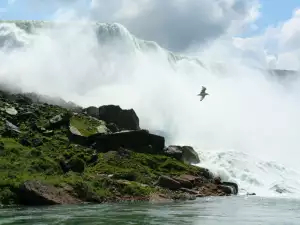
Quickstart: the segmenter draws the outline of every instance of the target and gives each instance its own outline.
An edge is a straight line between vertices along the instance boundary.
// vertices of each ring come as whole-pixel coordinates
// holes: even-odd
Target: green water
[[[162,225],[168,224],[177,225],[187,224],[196,225],[230,225],[234,224],[241,225],[255,224],[272,225],[300,225],[300,200],[282,199],[270,199],[255,197],[229,197],[225,198],[205,198],[187,202],[180,202],[169,204],[131,203],[96,205],[74,206],[62,206],[35,208],[26,208],[0,209],[0,225],[17,225],[21,224],[40,225],[56,224],[67,225],[89,224],[94,225],[102,224],[111,225],[137,224]]]

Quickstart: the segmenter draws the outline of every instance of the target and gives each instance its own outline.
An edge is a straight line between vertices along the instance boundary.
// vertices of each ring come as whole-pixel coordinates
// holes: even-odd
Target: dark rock
[[[68,163],[69,168],[74,172],[76,172],[80,173],[84,172],[85,168],[85,163],[82,159],[77,157],[78,156],[73,156],[75,157],[72,157]]]
[[[71,115],[66,113],[67,114],[60,114],[50,119],[50,123],[49,128],[51,129],[55,129],[59,128],[63,126],[69,127],[70,125],[70,121]]]
[[[232,194],[237,195],[238,193],[238,189],[239,191],[238,186],[236,183],[230,182],[223,182],[221,183],[224,187],[225,184],[225,186],[229,186],[231,188],[232,192]]]
[[[97,107],[91,106],[83,110],[87,115],[97,118],[99,117],[99,109]]]
[[[229,195],[233,194],[233,190],[231,186],[223,185],[219,185],[218,187],[225,193]]]
[[[70,171],[70,168],[66,162],[62,160],[61,161],[60,159],[59,164],[63,172],[66,173]]]
[[[200,163],[200,160],[198,155],[196,151],[190,146],[178,146],[172,145],[168,147],[164,151],[166,155],[173,157],[188,164],[195,164]]]
[[[89,161],[87,162],[91,164],[92,164],[97,162],[98,160],[98,154],[94,153],[94,155],[93,153]]]
[[[173,199],[179,201],[195,200],[196,199],[196,195],[187,193],[181,193],[174,195]]]
[[[5,123],[5,129],[2,135],[5,137],[18,137],[18,136],[21,132],[17,126],[6,120]]]
[[[38,147],[42,145],[43,145],[43,141],[42,140],[38,138],[34,138],[33,140],[32,138],[32,147]]]
[[[257,194],[255,193],[248,193],[245,195],[254,196]]]
[[[106,126],[110,131],[114,133],[114,132],[118,132],[119,130],[116,124],[112,123],[108,123],[107,125],[106,123]]]
[[[167,176],[160,176],[158,180],[158,185],[164,188],[167,188],[171,190],[177,190],[181,188],[181,184],[177,181]]]
[[[191,189],[193,188],[193,184],[189,181],[184,179],[179,178],[175,178],[173,179],[180,183],[182,187],[186,188]]]
[[[81,201],[73,197],[63,190],[64,189],[57,188],[51,185],[43,183],[39,181],[26,181],[25,183],[21,185],[18,192],[21,204],[25,205],[36,206],[48,205],[65,204],[76,204],[81,203]]]
[[[130,149],[139,152],[143,152],[143,148],[151,145],[152,147],[151,149],[152,153],[162,153],[165,143],[164,137],[159,136],[152,134],[145,130],[140,130],[136,131],[126,131],[109,134],[98,134],[92,135],[88,138],[90,144],[95,142],[95,147],[98,151],[105,152],[112,150],[117,150],[121,147]],[[149,148],[146,150],[149,151]]]
[[[31,146],[31,144],[29,140],[25,138],[21,138],[20,143],[22,145],[27,147]]]
[[[31,112],[26,112],[22,113],[19,113],[17,116],[18,121],[21,122],[27,121],[32,120],[30,121],[35,121],[38,117],[35,113]]]
[[[116,124],[119,128],[127,130],[140,130],[139,123],[139,119],[134,110],[132,109],[123,109],[122,110],[120,106],[112,105],[106,105],[99,107],[99,114],[98,118],[101,120],[105,121],[107,123],[112,123]]]
[[[75,134],[74,129],[73,131],[69,130],[68,133],[68,138],[70,143],[78,144],[79,145],[86,146],[90,147],[93,143],[95,146],[95,143],[90,141],[89,138],[84,136]]]

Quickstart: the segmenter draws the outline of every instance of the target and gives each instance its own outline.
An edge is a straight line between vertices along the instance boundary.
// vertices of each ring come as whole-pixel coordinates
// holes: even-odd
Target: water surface
[[[0,210],[0,225],[17,225],[21,224],[40,225],[56,224],[67,225],[89,224],[93,225],[108,224],[112,225],[135,224],[163,225],[167,224],[178,225],[186,224],[197,225],[230,225],[234,224],[241,225],[255,224],[274,225],[300,225],[300,200],[269,198],[263,198],[251,196],[252,197],[231,197],[205,198],[187,202],[180,202],[164,204],[138,203],[107,204],[103,205],[67,206],[62,206],[35,208],[24,208],[4,209]]]

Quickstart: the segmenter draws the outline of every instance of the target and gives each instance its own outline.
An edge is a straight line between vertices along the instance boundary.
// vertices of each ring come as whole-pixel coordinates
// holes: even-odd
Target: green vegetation
[[[29,180],[38,180],[69,190],[71,194],[88,201],[99,199],[107,200],[116,198],[116,196],[147,196],[158,189],[154,184],[160,174],[177,175],[186,173],[195,174],[201,172],[201,168],[187,165],[167,156],[139,153],[124,149],[102,153],[95,154],[95,150],[87,147],[73,144],[69,140],[69,125],[78,129],[84,137],[99,132],[108,131],[104,122],[79,114],[72,115],[66,109],[56,106],[45,104],[19,104],[2,97],[0,106],[7,103],[18,111],[18,115],[11,115],[1,110],[0,131],[0,204],[18,204],[19,200],[18,189],[21,184]],[[5,119],[19,128],[19,131],[5,126]],[[51,119],[58,115],[63,115],[61,122],[56,117],[55,125]],[[23,101],[29,101],[26,97]],[[70,115],[70,120],[66,119]],[[99,126],[103,127],[97,130]]]

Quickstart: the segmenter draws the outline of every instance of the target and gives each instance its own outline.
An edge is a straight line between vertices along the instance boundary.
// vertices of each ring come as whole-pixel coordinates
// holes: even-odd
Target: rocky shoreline
[[[126,110],[114,105],[108,105],[83,109],[79,107],[66,107],[50,104],[37,100],[36,95],[28,94],[14,94],[0,91],[0,161],[0,204],[5,205],[28,205],[32,206],[62,204],[98,203],[128,201],[148,201],[153,202],[183,200],[192,200],[198,197],[213,196],[226,196],[238,194],[238,185],[230,182],[223,182],[212,174],[208,169],[192,165],[200,162],[198,155],[191,146],[165,146],[165,138],[140,127],[138,117],[133,109]]]

